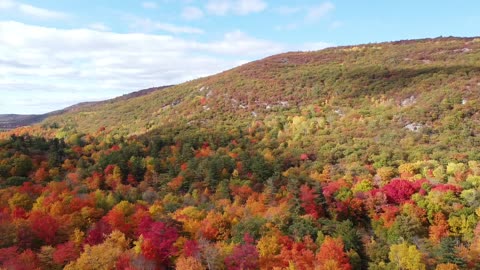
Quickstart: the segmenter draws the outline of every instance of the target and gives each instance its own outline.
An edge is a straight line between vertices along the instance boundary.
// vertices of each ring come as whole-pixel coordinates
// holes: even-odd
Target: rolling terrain
[[[81,269],[308,270],[312,269],[437,270],[480,269],[480,39],[450,37],[339,47],[313,52],[293,52],[272,56],[208,77],[161,89],[153,89],[105,102],[82,104],[48,117],[39,123],[0,133],[0,269]]]

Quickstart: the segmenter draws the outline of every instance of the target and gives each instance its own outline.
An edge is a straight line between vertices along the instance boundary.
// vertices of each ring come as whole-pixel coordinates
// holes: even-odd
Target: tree
[[[27,177],[30,172],[33,168],[33,163],[30,157],[26,155],[21,155],[13,159],[14,166],[11,170],[11,175],[14,176]]]
[[[422,255],[415,245],[408,245],[405,241],[403,243],[391,246],[389,254],[390,263],[395,269],[404,270],[425,270],[426,268],[425,264],[422,261]]]
[[[327,236],[321,246],[316,256],[316,270],[338,269],[341,270],[352,270],[348,257],[344,250],[344,244],[340,238],[332,238]]]
[[[296,215],[292,217],[292,224],[288,227],[288,231],[289,235],[293,237],[294,239],[298,241],[302,240],[305,236],[315,237],[317,233],[318,230],[316,222],[313,220],[311,216],[300,217]]]
[[[370,262],[371,262],[375,264],[379,263],[383,263],[388,260],[389,247],[388,244],[380,239],[376,240],[372,238],[369,242],[368,241],[365,245],[366,252],[368,256]]]
[[[113,269],[117,261],[120,256],[129,246],[129,240],[127,240],[124,234],[118,231],[114,231],[107,238],[104,243],[94,246],[87,245],[84,247],[84,251],[77,260],[66,265],[64,269],[69,270],[85,270],[108,269]]]
[[[188,240],[184,243],[183,248],[183,253],[185,256],[186,257],[198,257],[200,254],[200,250],[197,241],[193,240]]]
[[[76,260],[80,255],[80,250],[78,246],[74,243],[70,241],[65,243],[64,243],[57,246],[56,249],[53,254],[53,260],[55,263],[63,266],[72,261]]]
[[[257,216],[250,218],[243,218],[239,223],[235,224],[232,228],[232,240],[236,243],[238,243],[245,239],[245,234],[247,234],[253,238],[254,239],[259,239],[261,235],[261,230],[266,221],[265,219]]]
[[[85,238],[85,243],[89,245],[96,245],[102,243],[106,238],[112,231],[111,226],[106,222],[102,220],[98,221],[89,232],[86,239]]]
[[[283,267],[288,267],[300,270],[306,270],[314,268],[315,258],[315,252],[316,246],[312,239],[308,236],[304,237],[301,241],[295,242],[289,237],[286,236],[280,239],[283,246],[279,256],[277,256],[278,260],[281,260]]]
[[[336,223],[332,224],[334,228],[332,228],[331,227],[332,233],[335,237],[339,237],[342,241],[344,245],[345,250],[349,250],[352,249],[360,253],[362,245],[361,241],[360,236],[353,224],[350,220],[346,220],[340,223]]]
[[[448,223],[444,214],[440,212],[440,213],[435,214],[434,219],[434,224],[430,226],[429,231],[429,236],[431,241],[436,244],[439,244],[442,239],[443,238],[448,236],[449,234],[449,228]]]
[[[314,189],[309,187],[309,186],[305,184],[300,187],[300,195],[301,205],[304,210],[306,214],[311,216],[315,219],[317,219],[323,215],[323,211],[322,210],[321,205],[318,204],[318,198],[320,197],[318,193],[316,193]]]
[[[21,186],[25,183],[31,180],[27,177],[19,176],[13,176],[8,178],[7,178],[5,182],[4,186]]]
[[[28,194],[24,193],[21,193],[15,192],[11,198],[9,198],[8,203],[11,209],[13,210],[17,208],[22,208],[26,210],[30,210],[30,207],[31,209],[33,203],[32,200]]]
[[[146,167],[144,159],[141,157],[136,156],[132,156],[129,161],[130,172],[137,181],[143,181],[144,176],[146,169]]]
[[[37,170],[34,175],[34,179],[37,183],[41,183],[47,180],[49,176],[48,171],[43,167],[42,167],[38,169]]]
[[[474,236],[474,230],[477,223],[477,219],[475,215],[476,214],[472,214],[468,215],[462,213],[461,215],[451,214],[449,217],[448,222],[450,229],[451,235],[456,236],[461,236],[464,240],[471,241]]]
[[[218,247],[204,239],[200,239],[199,242],[200,252],[200,256],[203,263],[203,264],[207,266],[207,269],[212,270],[216,270],[225,269],[224,260],[224,258],[221,253]]]
[[[178,270],[206,270],[206,267],[202,265],[201,261],[198,259],[194,257],[186,257],[182,256],[178,258],[175,265],[175,269]]]
[[[459,245],[459,241],[453,237],[445,237],[440,241],[440,246],[437,252],[437,256],[440,262],[445,264],[450,263],[463,267],[467,265],[466,264],[464,260],[457,255],[456,249]]]
[[[230,234],[231,229],[231,225],[229,221],[221,214],[215,211],[209,211],[206,217],[202,220],[201,225],[199,232],[198,231],[199,236],[203,237],[209,240],[223,240],[228,238]]]
[[[389,230],[389,237],[390,243],[398,243],[398,239],[403,239],[410,242],[413,242],[415,238],[427,236],[426,218],[424,217],[425,213],[422,209],[412,204],[404,204],[402,208],[402,213],[396,217],[395,222]]]
[[[275,266],[278,266],[278,261],[277,256],[281,250],[281,246],[279,242],[279,233],[275,233],[275,234],[263,236],[257,243],[257,249],[259,253],[260,263],[260,269],[271,269]]]
[[[0,265],[5,269],[24,270],[35,269],[39,269],[40,262],[37,256],[32,250],[28,249],[24,251],[20,254],[13,252],[16,249],[14,248],[8,252],[5,257],[7,259],[2,261],[0,257]],[[0,250],[0,253],[4,251]]]
[[[52,244],[55,240],[55,236],[59,227],[57,220],[47,214],[38,211],[34,211],[30,214],[29,219],[31,223],[32,229],[35,235],[42,240],[47,244]]]
[[[259,261],[259,255],[257,250],[254,244],[254,239],[249,235],[245,233],[244,239],[244,243],[236,246],[233,250],[232,254],[225,258],[225,264],[228,270],[251,270],[258,269]]]
[[[389,184],[385,185],[382,189],[386,195],[387,196],[387,200],[391,203],[400,204],[410,199],[412,195],[416,192],[416,188],[414,184],[410,181],[401,179],[394,179],[396,180],[392,180]]]
[[[436,265],[438,266],[434,269],[437,270],[458,270],[460,269],[457,265],[450,263],[446,263],[448,264],[442,264]]]
[[[177,250],[174,244],[179,236],[178,232],[176,228],[167,226],[164,222],[154,222],[145,217],[142,222],[141,227],[139,230],[141,233],[141,249],[144,255],[147,259],[154,260],[163,265],[170,265],[169,259],[174,255]]]
[[[39,260],[41,269],[46,269],[59,270],[63,268],[63,265],[59,265],[55,263],[53,259],[53,255],[55,251],[55,248],[51,246],[42,246],[40,250],[37,254],[37,256]]]
[[[111,210],[110,210],[108,214],[103,217],[103,220],[107,223],[108,223],[112,230],[118,230],[122,232],[123,233],[128,234],[130,233],[132,229],[132,225],[129,221],[128,217],[127,217],[125,212],[120,209],[116,208],[115,208]]]

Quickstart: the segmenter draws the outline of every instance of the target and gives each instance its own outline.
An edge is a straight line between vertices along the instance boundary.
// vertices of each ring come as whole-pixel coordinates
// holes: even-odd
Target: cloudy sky
[[[427,37],[448,36],[479,36],[480,14],[480,1],[474,0],[449,1],[419,0],[390,1],[370,0],[326,0],[176,0],[126,1],[104,0],[87,1],[31,0],[0,0],[0,113],[42,113],[61,108],[83,101],[105,99],[148,87],[179,83],[202,76],[210,75],[246,62],[281,52],[304,50],[316,50],[331,46]]]

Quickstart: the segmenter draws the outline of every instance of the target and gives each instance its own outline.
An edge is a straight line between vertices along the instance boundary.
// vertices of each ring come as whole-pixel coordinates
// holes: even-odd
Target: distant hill
[[[7,114],[0,114],[0,130],[7,130],[15,128],[22,126],[27,126],[36,123],[40,122],[47,118],[48,116],[47,114],[39,115],[29,115]]]
[[[152,93],[152,92],[164,89],[171,86],[164,86],[162,87],[158,87],[141,90],[137,91],[127,94],[111,99],[103,101],[89,102],[85,102],[74,105],[61,110],[56,111],[43,114],[26,115],[12,114],[0,114],[0,130],[8,130],[13,129],[19,127],[32,125],[40,122],[51,116],[60,115],[67,112],[74,112],[79,110],[83,108],[87,108],[92,106],[106,104],[110,102],[121,101],[125,101],[129,99],[138,97]]]

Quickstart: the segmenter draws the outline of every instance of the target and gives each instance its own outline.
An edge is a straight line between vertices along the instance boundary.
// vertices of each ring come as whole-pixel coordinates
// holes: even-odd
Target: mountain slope
[[[159,87],[146,89],[137,91],[104,101],[84,102],[59,110],[43,114],[26,115],[10,114],[0,114],[0,130],[7,130],[23,126],[27,126],[35,124],[40,122],[51,116],[61,115],[67,112],[75,112],[84,108],[95,106],[100,106],[108,103],[122,101],[126,101],[130,99],[138,97],[149,94],[155,91],[162,90],[171,86],[165,86]]]
[[[480,55],[480,38],[438,38],[354,46],[331,48],[315,52],[295,52],[268,57],[213,76],[192,81],[124,101],[115,101],[83,108],[57,116],[50,117],[43,123],[45,127],[60,126],[61,135],[74,131],[92,133],[102,127],[121,135],[166,134],[185,136],[201,133],[227,132],[248,127],[257,120],[271,136],[281,136],[298,125],[305,129],[298,147],[305,147],[328,161],[352,160],[385,162],[389,160],[417,159],[421,157],[463,154],[472,157],[479,155],[473,150],[479,147]]]
[[[253,119],[254,115],[263,116],[276,109],[286,110],[312,105],[321,105],[326,101],[330,104],[340,108],[359,107],[365,98],[383,98],[398,104],[413,95],[419,103],[433,90],[448,89],[471,99],[476,99],[479,67],[478,61],[480,44],[477,39],[466,39],[445,38],[332,48],[316,52],[305,52],[281,54],[247,64],[211,77],[196,80],[170,88],[166,91],[156,92],[124,102],[116,101],[98,106],[89,106],[64,115],[48,119],[47,124],[56,121],[63,125],[74,122],[73,126],[80,131],[91,131],[103,126],[122,130],[129,134],[143,132],[162,127],[170,123],[183,124],[203,121],[205,124],[211,118],[222,121],[225,115]]]

